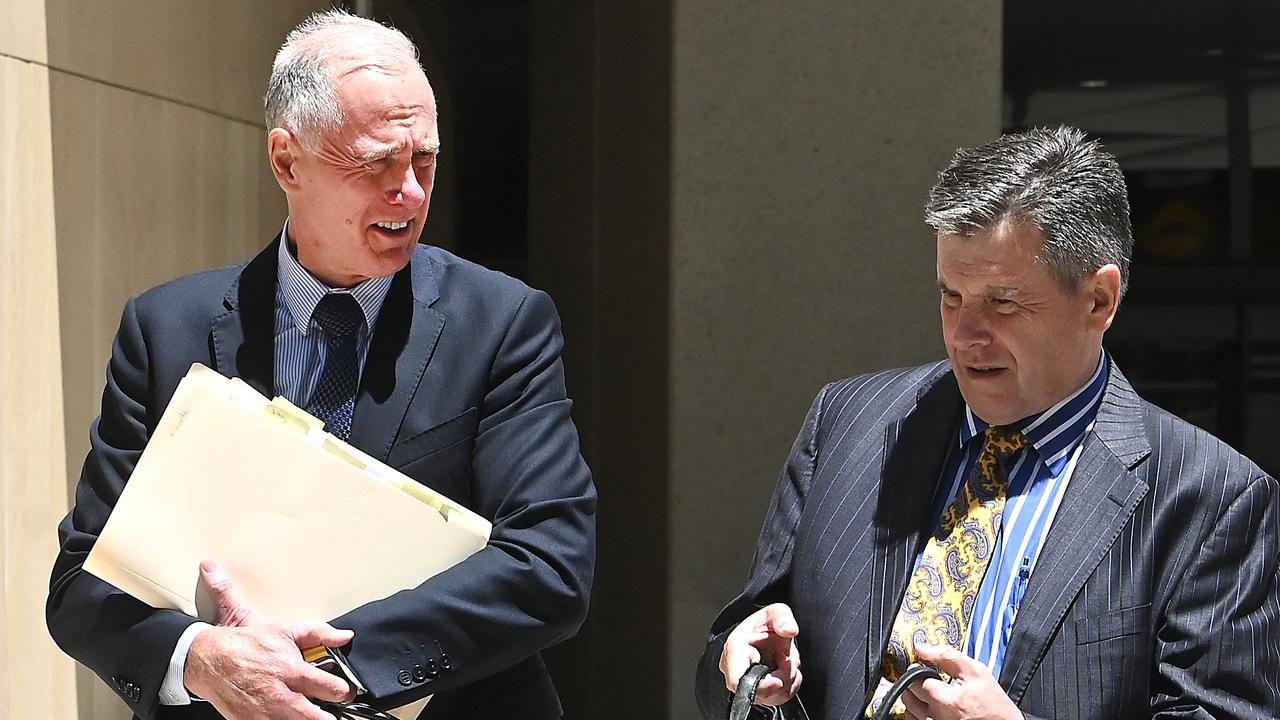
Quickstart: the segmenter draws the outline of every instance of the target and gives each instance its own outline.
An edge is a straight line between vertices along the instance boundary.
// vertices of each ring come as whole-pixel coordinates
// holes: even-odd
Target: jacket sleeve
[[[703,717],[709,720],[723,720],[727,715],[730,698],[719,663],[726,637],[743,619],[760,608],[775,602],[790,603],[790,570],[794,536],[812,480],[818,456],[818,438],[822,411],[829,385],[822,389],[812,404],[780,475],[758,542],[747,587],[722,610],[713,623],[708,644],[697,666],[695,682],[696,699]]]
[[[177,639],[195,619],[172,610],[156,610],[83,570],[83,563],[104,526],[149,437],[150,406],[153,400],[147,348],[138,319],[136,299],[127,303],[112,350],[99,417],[90,428],[90,446],[76,490],[74,507],[59,525],[60,550],[53,567],[46,609],[47,626],[54,640],[68,654],[92,670],[123,698],[135,714],[146,720],[156,717],[159,690]]]
[[[1263,475],[1253,478],[1216,521],[1182,577],[1157,626],[1155,640],[1156,664],[1151,703],[1152,718],[1235,718],[1257,720],[1280,717],[1280,489],[1273,478]]]
[[[471,459],[473,509],[494,523],[488,546],[467,560],[414,588],[363,606],[332,621],[336,627],[354,629],[355,638],[345,651],[356,674],[369,690],[369,700],[380,706],[393,707],[484,678],[575,634],[585,617],[594,569],[596,496],[590,473],[581,456],[576,429],[571,420],[560,355],[563,342],[555,306],[544,292],[530,291],[521,299],[492,363]]]

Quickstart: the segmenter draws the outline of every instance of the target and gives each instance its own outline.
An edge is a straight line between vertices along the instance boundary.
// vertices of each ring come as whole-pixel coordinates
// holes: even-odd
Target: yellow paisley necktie
[[[1025,439],[1021,432],[1005,427],[991,427],[986,430],[983,448],[961,492],[944,511],[936,531],[930,538],[906,589],[902,604],[895,619],[882,663],[882,678],[867,711],[868,718],[876,710],[889,687],[916,658],[915,644],[920,641],[964,650],[977,595],[991,558],[995,540],[1001,526],[1006,497],[1007,475],[1000,463],[1026,446]],[[900,702],[894,706],[893,718],[905,718],[905,709]]]

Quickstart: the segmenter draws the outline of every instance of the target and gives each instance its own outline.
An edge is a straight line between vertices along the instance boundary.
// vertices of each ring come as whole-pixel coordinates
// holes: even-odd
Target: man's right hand
[[[355,693],[346,681],[305,662],[299,648],[320,646],[339,647],[350,641],[354,634],[349,630],[338,630],[325,623],[290,625],[270,623],[243,627],[212,627],[201,632],[192,644],[186,660],[185,683],[188,689],[211,704],[228,720],[291,719],[332,720],[332,716],[313,704],[308,698],[338,702],[351,702]]]
[[[786,604],[776,603],[759,610],[746,618],[731,632],[726,640],[719,664],[729,691],[736,692],[738,681],[752,664],[762,663],[776,669],[759,683],[755,700],[756,704],[769,705],[782,705],[794,696],[801,684],[800,661],[798,650],[794,642],[799,630],[791,609]]]

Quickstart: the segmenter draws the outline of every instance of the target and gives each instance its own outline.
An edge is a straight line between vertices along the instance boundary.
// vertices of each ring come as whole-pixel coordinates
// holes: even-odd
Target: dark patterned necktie
[[[909,583],[892,629],[883,660],[881,681],[867,710],[868,718],[875,712],[890,686],[916,659],[915,644],[920,641],[933,645],[948,645],[962,651],[966,645],[977,595],[991,559],[996,538],[1000,531],[1007,490],[1007,461],[1027,445],[1022,433],[1007,427],[990,427],[985,432],[985,442],[973,468],[961,490],[942,514],[937,530],[927,543]],[[905,707],[895,703],[891,716],[896,719],[906,717]]]
[[[357,331],[365,320],[358,302],[349,293],[331,293],[324,296],[315,308],[311,319],[322,328],[326,354],[318,383],[306,407],[308,412],[325,423],[326,430],[343,441],[349,438],[359,377],[359,365],[357,353]]]

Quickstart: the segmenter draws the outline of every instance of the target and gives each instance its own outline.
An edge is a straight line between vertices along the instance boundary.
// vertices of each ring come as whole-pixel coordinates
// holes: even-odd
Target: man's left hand
[[[1003,690],[985,665],[948,646],[934,646],[919,644],[915,648],[918,659],[933,665],[953,679],[949,684],[938,680],[930,679],[911,684],[901,698],[913,720],[1023,720],[1022,713]]]

